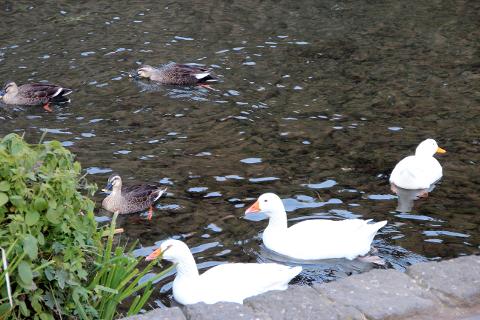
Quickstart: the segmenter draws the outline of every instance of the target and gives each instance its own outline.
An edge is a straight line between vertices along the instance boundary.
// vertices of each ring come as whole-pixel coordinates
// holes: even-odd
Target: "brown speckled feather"
[[[5,88],[6,92],[2,99],[6,104],[27,105],[39,105],[54,102],[66,102],[69,100],[65,96],[72,92],[72,90],[54,84],[42,83],[25,84],[17,87],[15,83],[8,83]],[[13,90],[8,87],[11,86]],[[15,87],[17,88],[15,93]]]
[[[151,70],[150,80],[157,82],[168,85],[196,85],[198,84],[216,80],[216,78],[210,74],[211,72],[209,69],[201,67],[175,63],[171,62],[162,66],[158,69],[148,66]]]
[[[112,212],[119,211],[120,214],[125,214],[143,211],[147,209],[154,204],[156,200],[162,196],[166,189],[154,184],[141,184],[121,188],[121,193],[117,193],[113,192],[103,200],[102,205],[105,209]]]

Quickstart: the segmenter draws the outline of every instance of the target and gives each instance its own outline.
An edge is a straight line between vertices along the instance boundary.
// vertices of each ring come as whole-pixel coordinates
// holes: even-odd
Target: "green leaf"
[[[40,315],[40,319],[43,320],[54,320],[54,318],[52,314],[42,313]]]
[[[60,222],[60,214],[59,210],[58,210],[54,208],[49,208],[46,215],[47,220],[53,224],[59,224]]]
[[[23,241],[23,249],[24,251],[31,260],[35,260],[36,259],[38,255],[38,251],[37,240],[36,238],[29,234],[27,235],[26,235]]]
[[[14,195],[10,197],[10,201],[17,209],[24,210],[26,205],[26,203],[23,197],[18,195]]]
[[[16,155],[22,151],[24,147],[24,143],[21,142],[24,142],[19,139],[16,140],[12,140],[11,147],[11,151],[12,155]]]
[[[2,206],[6,203],[8,202],[8,198],[7,194],[6,194],[2,192],[0,192],[0,206]]]
[[[0,184],[0,191],[3,191],[4,192],[9,190],[10,189],[10,185],[8,181],[1,181]]]
[[[35,294],[30,298],[31,304],[37,315],[43,312],[43,308],[41,302],[40,304],[40,300],[42,300],[40,292],[35,292]]]
[[[34,202],[34,206],[35,210],[36,210],[40,212],[45,211],[43,210],[47,209],[47,201],[45,199],[41,198],[36,198]]]
[[[42,232],[39,232],[37,235],[37,240],[39,245],[42,246],[45,244],[45,238]]]
[[[118,294],[118,290],[117,290],[100,285],[96,285],[95,288],[96,291],[103,291],[114,294]]]
[[[7,320],[8,318],[8,314],[9,316],[8,311],[9,311],[11,307],[9,303],[5,303],[0,305],[0,313],[1,315],[6,317]]]
[[[57,254],[63,251],[65,247],[63,244],[58,242],[54,242],[52,245],[52,247],[53,251]]]
[[[66,283],[68,279],[68,273],[64,270],[57,270],[56,273],[55,279],[56,279],[60,288],[62,289],[64,288]]]
[[[54,280],[55,276],[54,274],[54,270],[50,267],[45,269],[44,273],[48,281],[50,281]]]
[[[33,282],[33,274],[29,263],[24,260],[23,260],[19,263],[18,268],[18,273],[22,283],[25,287],[29,288],[32,286]]]
[[[28,226],[32,226],[36,224],[37,224],[38,220],[39,222],[40,214],[36,211],[28,211],[25,216],[25,222]]]

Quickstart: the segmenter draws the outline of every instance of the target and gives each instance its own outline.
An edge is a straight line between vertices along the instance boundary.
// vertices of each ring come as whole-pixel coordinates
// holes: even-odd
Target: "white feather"
[[[162,189],[160,191],[160,189],[157,191],[158,193],[157,197],[155,197],[154,201],[157,201],[167,190],[167,188]]]
[[[191,253],[186,244],[178,240],[169,239],[163,242],[160,247],[160,251],[163,252],[163,258],[176,264],[177,274],[173,284],[173,295],[176,301],[183,304],[193,304],[199,302],[210,304],[223,301],[228,302],[243,303],[243,300],[251,296],[257,295],[272,290],[285,290],[290,280],[302,271],[302,266],[292,267],[275,263],[227,263],[213,267],[199,275],[195,261]]]
[[[72,93],[74,91],[72,90],[61,88],[65,90],[65,91],[62,96],[66,96]]]
[[[441,178],[443,174],[441,165],[433,156],[438,148],[437,143],[432,139],[428,139],[421,142],[417,148],[415,155],[406,157],[399,162],[394,168],[390,176],[390,182],[401,188],[410,190],[421,189],[429,189],[432,184],[433,184]]]
[[[52,97],[56,97],[58,95],[62,92],[63,88],[59,88],[52,96]]]
[[[259,211],[264,212],[269,218],[269,223],[263,234],[262,239],[265,246],[269,249],[285,256],[300,260],[312,260],[338,258],[346,258],[350,260],[354,259],[358,256],[366,255],[370,250],[373,239],[378,230],[384,226],[388,222],[384,221],[371,224],[367,223],[371,220],[353,219],[348,219],[339,221],[322,219],[312,219],[303,221],[288,227],[287,222],[287,218],[284,206],[280,198],[276,195],[272,193],[267,193],[260,196],[258,200]],[[248,209],[247,212],[253,212]]]
[[[210,72],[206,72],[204,73],[200,73],[193,75],[197,78],[195,79],[200,79],[198,80],[208,77],[210,74]]]

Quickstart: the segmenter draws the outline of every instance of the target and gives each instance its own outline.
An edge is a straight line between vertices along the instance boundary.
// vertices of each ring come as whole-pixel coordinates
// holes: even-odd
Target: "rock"
[[[456,306],[472,306],[479,303],[480,299],[480,256],[467,256],[445,261],[421,263],[411,266],[407,270],[407,274],[416,280],[423,287],[433,291],[445,304]]]
[[[240,304],[227,302],[221,302],[213,304],[198,303],[191,305],[183,306],[183,310],[186,316],[190,320],[222,320],[226,319],[233,320],[260,320],[260,318],[255,316],[254,311],[248,307]]]
[[[438,299],[431,293],[417,285],[414,280],[409,277],[405,274],[394,270],[381,270],[377,269],[369,272],[326,284],[314,284],[313,288],[333,301],[342,304],[354,307],[364,313],[368,319],[386,319],[407,318],[419,313],[425,313],[438,307]]]
[[[122,320],[186,320],[186,319],[180,308],[176,307],[172,307],[174,308],[169,308],[155,309],[142,315],[138,315],[127,317],[129,318],[125,318]]]
[[[446,261],[421,263],[407,268],[407,272],[403,273],[395,270],[381,270],[377,269],[332,282],[310,286],[291,286],[285,291],[273,291],[246,299],[244,305],[232,303],[219,303],[211,305],[200,303],[193,305],[154,310],[143,315],[129,317],[124,320],[232,320],[334,319],[391,319],[428,320],[433,319],[444,320],[449,319],[480,320],[480,256],[469,256]]]
[[[316,291],[310,287],[306,286],[291,286],[285,291],[272,291],[246,299],[243,304],[251,307],[262,320],[281,320],[300,319],[304,320],[315,319],[366,319],[357,309],[332,302],[322,296]]]

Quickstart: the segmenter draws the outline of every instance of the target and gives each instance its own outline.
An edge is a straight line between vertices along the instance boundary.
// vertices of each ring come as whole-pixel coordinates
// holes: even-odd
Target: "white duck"
[[[367,223],[371,220],[351,219],[338,221],[319,219],[306,220],[298,223],[288,228],[286,212],[282,201],[275,193],[266,193],[261,195],[255,203],[247,209],[246,213],[264,212],[269,218],[269,223],[263,234],[263,242],[266,247],[282,255],[301,260],[313,260],[335,258],[346,258],[351,260],[359,256],[365,255],[371,250],[371,243],[377,231],[385,225],[388,221],[383,221],[371,224]]]
[[[419,144],[416,149],[415,155],[406,157],[399,162],[394,168],[390,176],[390,182],[392,186],[392,191],[397,192],[396,187],[409,190],[420,189],[427,189],[442,177],[442,168],[440,164],[433,156],[436,153],[445,153],[446,151],[438,146],[436,141],[432,139],[426,139]]]
[[[200,302],[211,304],[218,302],[231,302],[242,303],[245,298],[263,293],[272,290],[285,290],[290,280],[301,272],[301,266],[293,267],[272,263],[229,263],[216,266],[199,275],[195,261],[187,245],[181,241],[170,239],[163,242],[160,247],[147,257],[146,260],[152,260],[161,255],[167,260],[176,264],[177,273],[173,283],[173,295],[176,301],[185,305]]]

